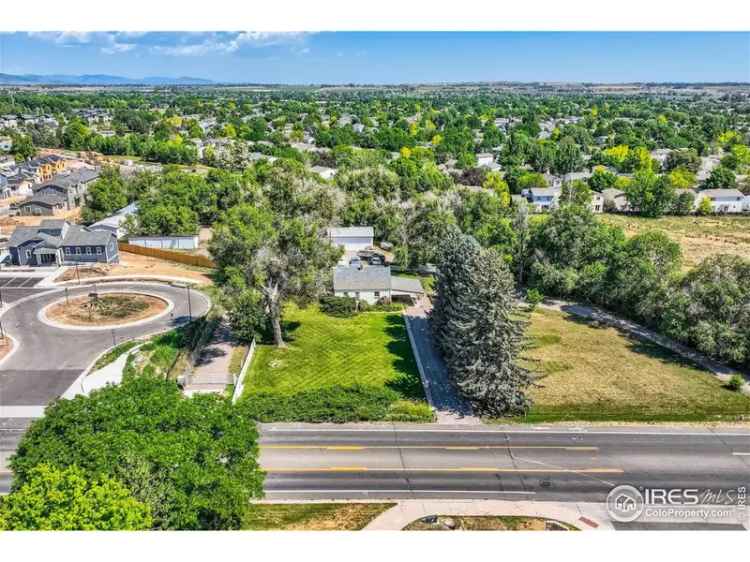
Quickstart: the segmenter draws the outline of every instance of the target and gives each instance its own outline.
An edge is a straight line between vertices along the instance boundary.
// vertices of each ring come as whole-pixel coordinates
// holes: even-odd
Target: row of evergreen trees
[[[492,249],[482,248],[473,237],[463,234],[456,228],[452,230],[444,241],[436,282],[436,297],[431,317],[431,325],[438,347],[442,354],[453,382],[462,394],[470,401],[478,414],[493,416],[517,415],[525,412],[531,404],[524,391],[532,382],[532,374],[516,362],[525,344],[524,332],[526,324],[516,307],[514,296],[515,289],[513,275],[499,253]]]

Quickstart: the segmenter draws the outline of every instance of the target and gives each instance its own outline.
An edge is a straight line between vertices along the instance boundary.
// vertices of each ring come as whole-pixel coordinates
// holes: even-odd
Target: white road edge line
[[[261,440],[264,432],[275,433],[288,433],[313,432],[321,434],[341,432],[346,433],[366,433],[370,432],[407,433],[461,433],[465,435],[475,434],[491,434],[504,435],[508,434],[565,435],[636,435],[641,437],[656,436],[731,436],[746,437],[750,436],[750,432],[746,433],[689,432],[650,432],[618,431],[556,430],[551,429],[547,430],[476,430],[460,428],[430,429],[386,428],[375,428],[371,429],[361,428],[302,428],[292,429],[291,428],[261,428]]]
[[[272,490],[266,490],[266,494],[276,494],[333,493],[364,493],[368,494],[385,493],[440,493],[483,494],[509,494],[536,495],[535,491],[488,491],[466,490],[426,490],[404,489],[374,490],[370,489],[366,490],[352,489],[335,490],[323,489],[289,490]]]
[[[733,452],[732,454],[736,456],[750,456],[750,452]]]

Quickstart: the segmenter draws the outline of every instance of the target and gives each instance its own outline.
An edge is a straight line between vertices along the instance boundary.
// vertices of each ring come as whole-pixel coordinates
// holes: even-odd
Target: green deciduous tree
[[[745,367],[750,367],[750,262],[738,256],[720,254],[706,259],[685,275],[670,297],[662,321],[662,328],[670,336],[694,346],[700,351],[713,357]]]
[[[128,204],[127,187],[117,168],[109,167],[103,169],[100,176],[87,191],[85,204],[82,210],[82,219],[85,224],[90,224],[109,216]]]
[[[326,288],[331,268],[338,261],[341,251],[322,236],[333,215],[331,194],[326,188],[304,178],[302,168],[281,166],[272,169],[264,184],[264,195],[254,204],[241,204],[221,214],[215,226],[210,250],[217,264],[220,281],[231,298],[250,290],[243,298],[245,303],[250,301],[261,302],[273,332],[274,343],[278,346],[285,346],[281,323],[284,303],[291,298],[304,302],[316,299]]]
[[[31,136],[19,134],[14,136],[12,140],[11,152],[15,157],[17,162],[21,162],[32,158],[36,155],[37,150],[32,141]]]
[[[703,186],[704,189],[732,189],[736,187],[736,176],[734,172],[725,166],[718,166],[712,170],[708,178],[704,181]]]
[[[35,467],[47,463],[63,468],[77,465],[92,482],[107,477],[116,479],[132,492],[136,499],[149,505],[154,527],[164,529],[237,529],[250,499],[262,496],[262,474],[258,466],[257,432],[254,423],[234,408],[228,400],[214,395],[201,395],[185,399],[175,382],[146,377],[138,377],[126,380],[119,386],[111,386],[71,400],[61,400],[48,407],[44,417],[34,422],[23,438],[10,464],[14,474],[14,489],[20,489],[31,480]]]
[[[13,530],[137,530],[150,529],[152,522],[149,506],[135,499],[127,488],[117,481],[107,476],[94,480],[89,480],[81,469],[73,465],[62,470],[47,464],[40,464],[29,470],[25,482],[0,502],[0,529]]]
[[[631,208],[648,217],[658,217],[663,215],[672,205],[674,194],[674,188],[666,178],[658,175],[649,168],[637,170],[633,177],[633,181],[629,183],[625,190]]]

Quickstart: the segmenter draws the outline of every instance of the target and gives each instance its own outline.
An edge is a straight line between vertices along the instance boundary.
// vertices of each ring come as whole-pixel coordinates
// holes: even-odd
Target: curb
[[[12,336],[8,334],[5,334],[5,337],[10,340],[11,344],[10,352],[1,359],[0,360],[0,367],[8,360],[13,356],[20,347],[20,343]]]
[[[563,522],[581,530],[614,530],[610,520],[604,516],[604,504],[569,502],[491,500],[437,500],[401,500],[393,507],[383,512],[364,527],[364,531],[401,531],[409,524],[426,516],[434,515],[475,517],[484,516],[513,516],[541,518]]]
[[[165,316],[174,310],[174,303],[169,299],[157,294],[144,291],[134,291],[132,290],[127,293],[153,297],[166,302],[167,306],[165,310],[156,315],[132,322],[123,324],[106,325],[96,326],[82,326],[65,324],[54,321],[48,318],[47,311],[49,308],[62,302],[65,299],[59,299],[48,304],[37,313],[37,319],[41,322],[51,327],[63,330],[80,331],[99,331],[114,330],[135,327],[149,323]],[[124,291],[110,290],[99,292],[99,294],[116,294],[121,293]]]

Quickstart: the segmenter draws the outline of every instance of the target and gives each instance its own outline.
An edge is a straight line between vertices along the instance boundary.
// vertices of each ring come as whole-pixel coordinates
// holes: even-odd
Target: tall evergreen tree
[[[437,296],[431,318],[433,332],[453,382],[462,394],[473,403],[475,411],[492,416],[514,415],[525,412],[531,403],[524,392],[533,380],[531,374],[516,362],[524,346],[525,324],[515,312],[513,276],[503,258],[494,249],[483,249],[473,237],[462,234],[453,228],[445,241],[437,276]]]

